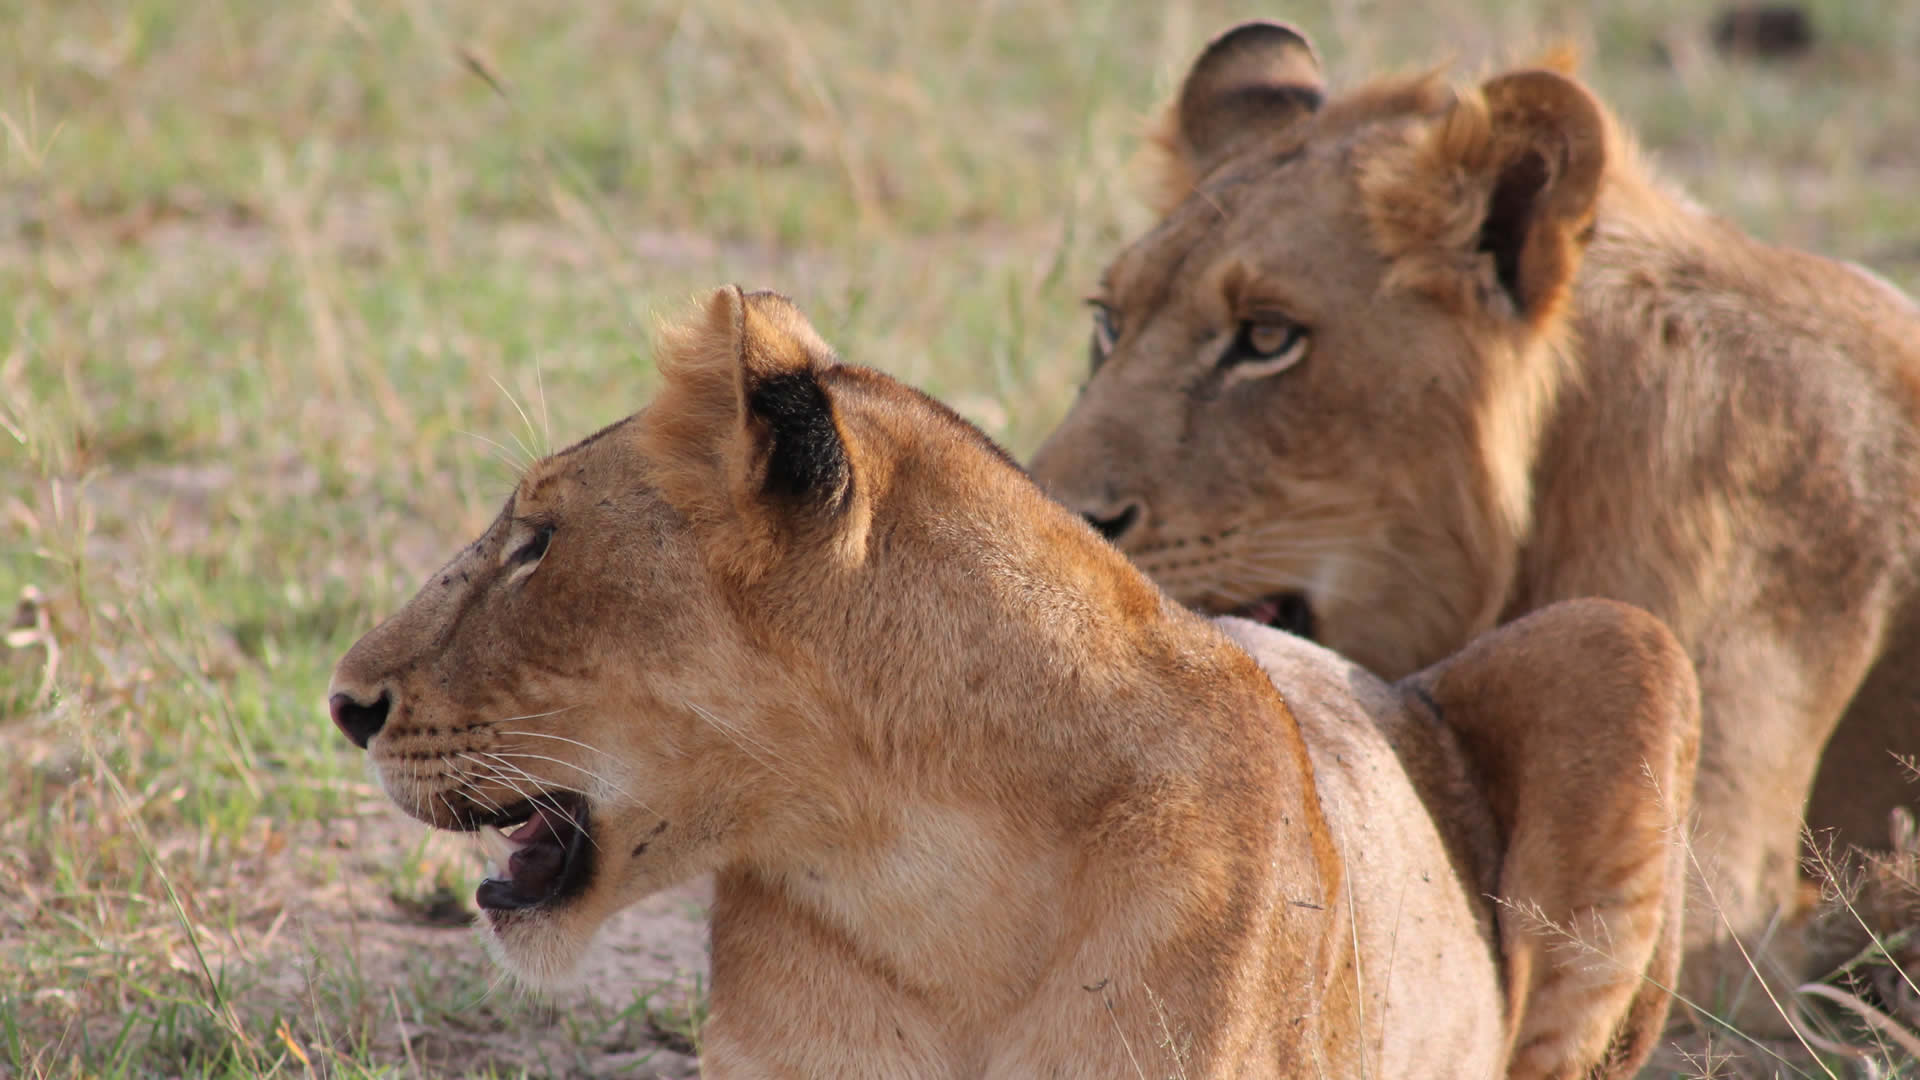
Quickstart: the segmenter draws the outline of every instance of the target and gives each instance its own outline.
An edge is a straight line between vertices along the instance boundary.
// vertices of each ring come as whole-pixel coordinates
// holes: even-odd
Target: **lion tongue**
[[[558,841],[558,834],[548,816],[552,811],[543,807],[536,807],[530,819],[505,836],[517,846],[523,846],[547,839]]]
[[[1271,626],[1280,614],[1280,605],[1277,599],[1269,598],[1247,604],[1234,613],[1238,616],[1263,625]]]
[[[553,817],[555,810],[536,806],[532,817],[511,833],[490,828],[483,831],[482,840],[498,867],[499,876],[482,882],[478,898],[484,907],[517,907],[537,902],[552,892],[566,864],[566,843]]]
[[[550,819],[551,810],[540,807],[529,821],[506,837],[516,848],[504,866],[516,892],[528,895],[538,895],[548,892],[565,863],[565,847],[560,834]]]

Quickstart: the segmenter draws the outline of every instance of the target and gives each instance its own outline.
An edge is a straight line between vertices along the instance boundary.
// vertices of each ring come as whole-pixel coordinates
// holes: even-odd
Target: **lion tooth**
[[[478,833],[483,848],[492,861],[503,867],[508,863],[515,849],[514,845],[498,827],[489,825],[481,827]]]

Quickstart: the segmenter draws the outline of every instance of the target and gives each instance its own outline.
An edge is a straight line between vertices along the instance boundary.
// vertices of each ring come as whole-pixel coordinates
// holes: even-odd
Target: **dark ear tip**
[[[1268,21],[1249,21],[1234,27],[1214,38],[1194,61],[1184,81],[1177,102],[1188,136],[1198,135],[1197,128],[1207,126],[1206,116],[1222,103],[1271,91],[1301,90],[1310,96],[1306,111],[1317,109],[1323,83],[1319,61],[1306,37],[1288,24]]]
[[[1318,57],[1306,36],[1290,24],[1269,20],[1251,20],[1239,24],[1214,37],[1201,52],[1196,68],[1208,60],[1247,48],[1300,48],[1318,65]]]

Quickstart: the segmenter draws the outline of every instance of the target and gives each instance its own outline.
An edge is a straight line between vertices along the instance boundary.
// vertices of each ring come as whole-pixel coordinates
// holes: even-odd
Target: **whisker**
[[[531,802],[543,809],[551,812],[566,821],[575,829],[581,832],[597,849],[598,845],[588,830],[578,821],[563,809],[545,792],[528,796],[521,792]],[[537,791],[541,786],[540,781],[522,768],[505,759],[486,751],[476,751],[483,756],[496,759],[499,763],[533,784]],[[517,785],[512,783],[504,774],[495,777],[520,792]]]
[[[489,376],[494,384],[509,401],[519,415],[531,438],[535,435],[535,430],[528,415],[520,404],[516,395],[506,389],[497,377]],[[517,446],[531,458],[536,457],[534,451],[521,440],[516,432],[512,436]]]
[[[511,759],[533,760],[549,762],[573,769],[598,782],[621,795],[627,794],[620,786],[598,773],[577,764],[549,756],[514,750],[505,750],[498,752],[492,752],[488,755],[502,760]]]
[[[489,724],[501,724],[531,719],[535,719],[564,714],[565,713],[582,707],[579,703],[543,712],[500,718],[489,722]]]
[[[687,707],[704,718],[758,764],[774,774],[791,781],[792,777],[755,752],[755,747],[772,758],[786,760],[768,747],[724,722],[714,713],[695,703],[687,702]]]
[[[542,421],[543,446],[546,452],[552,453],[552,441],[547,404],[544,392],[543,375],[538,355],[535,355],[534,362],[539,409]]]
[[[539,781],[523,770],[509,762],[507,766],[535,785],[536,791],[530,794],[510,775],[497,767],[479,762],[475,762],[488,770],[485,778],[501,783],[538,808],[550,812],[566,821],[574,828],[582,833],[595,848],[599,847],[592,835],[583,825],[558,805],[550,795],[539,791]]]
[[[465,793],[471,798],[483,803],[497,814],[504,813],[504,808],[479,790],[469,788]],[[449,763],[451,767],[455,769],[462,779],[471,783],[486,779],[458,769]]]
[[[470,762],[482,770],[478,778],[500,783],[507,787],[520,797],[529,801],[533,801],[533,796],[520,786],[514,778],[494,765],[479,760],[464,752],[455,752],[458,756]],[[520,770],[524,776],[524,770]]]
[[[637,805],[651,813],[658,813],[624,787],[602,775],[575,763],[548,756],[521,751],[509,750],[488,755],[503,759],[517,758],[544,761],[571,768],[600,783],[616,795]]]
[[[496,441],[472,431],[462,430],[459,433],[486,443],[501,455],[503,460],[518,472],[523,472],[534,463],[532,459],[521,461],[507,447]]]
[[[501,735],[543,738],[570,744],[605,757],[613,757],[612,754],[586,743],[566,737],[544,733],[505,729],[500,729],[497,733]],[[554,715],[553,714],[535,714],[535,716]],[[513,719],[524,719],[532,717]]]

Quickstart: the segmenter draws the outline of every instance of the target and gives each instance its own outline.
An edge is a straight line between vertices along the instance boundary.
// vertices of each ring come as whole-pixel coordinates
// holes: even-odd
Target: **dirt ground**
[[[388,807],[369,808],[361,816],[326,826],[332,846],[356,854],[338,880],[308,893],[304,903],[273,931],[303,941],[299,968],[262,981],[282,993],[311,995],[313,966],[350,970],[381,998],[385,987],[417,990],[444,1011],[426,1024],[406,1024],[395,1001],[371,1001],[383,1014],[367,1027],[376,1043],[388,1046],[426,1075],[517,1073],[558,1078],[678,1078],[698,1075],[692,1040],[702,1010],[708,967],[706,918],[712,887],[705,879],[653,895],[618,914],[604,929],[572,987],[537,997],[509,982],[486,952],[479,929],[469,922],[474,912],[470,888],[437,890],[425,897],[398,899],[380,882],[377,852],[387,848],[386,862],[419,849],[423,829]],[[429,858],[463,859],[476,868],[480,858],[463,839],[436,833],[424,839]],[[262,955],[286,955],[262,939]]]

